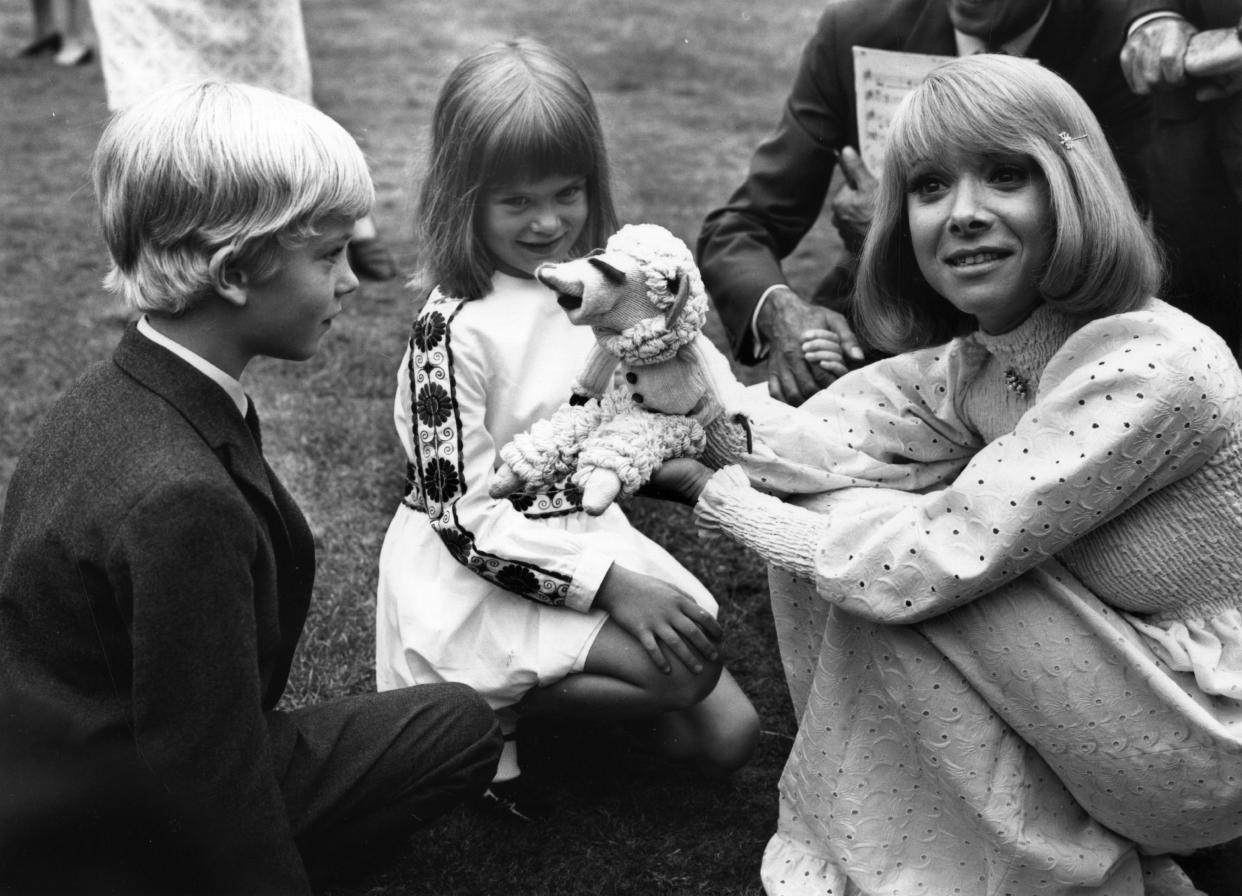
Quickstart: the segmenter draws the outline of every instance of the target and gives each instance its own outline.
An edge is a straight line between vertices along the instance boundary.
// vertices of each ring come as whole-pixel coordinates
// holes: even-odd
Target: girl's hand
[[[633,571],[614,563],[605,577],[596,595],[595,605],[607,611],[620,627],[635,638],[662,672],[671,674],[671,667],[663,648],[670,650],[696,675],[704,669],[701,659],[715,661],[719,654],[715,645],[722,637],[722,629],[710,612],[702,608],[690,597],[663,580]]]
[[[641,489],[639,493],[652,497],[674,500],[693,506],[697,501],[713,471],[698,461],[690,458],[673,458],[666,461],[655,470],[647,484]]]
[[[848,370],[845,364],[840,339],[834,331],[823,329],[804,330],[801,336],[801,350],[807,363],[815,363],[836,377],[844,375]]]

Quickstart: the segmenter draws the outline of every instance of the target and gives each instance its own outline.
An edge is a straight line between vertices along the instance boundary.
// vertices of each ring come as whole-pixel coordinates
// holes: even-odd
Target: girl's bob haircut
[[[276,272],[279,248],[296,248],[317,232],[321,222],[332,217],[353,221],[369,213],[375,196],[367,164],[356,142],[341,126],[312,106],[264,89],[235,83],[205,82],[164,89],[118,112],[107,124],[93,158],[92,173],[103,233],[113,263],[104,285],[121,296],[131,309],[175,315],[216,294],[227,267],[237,267],[260,282]]]
[[[437,284],[444,295],[475,300],[490,291],[495,264],[478,235],[481,200],[487,190],[542,180],[554,176],[584,176],[589,212],[573,255],[582,255],[603,244],[617,227],[607,155],[597,110],[589,88],[566,59],[551,48],[530,39],[517,39],[486,46],[461,61],[447,77],[433,112],[429,166],[421,185],[418,229],[421,264],[411,286],[424,294]]]
[[[940,67],[902,101],[893,118],[878,189],[876,212],[862,251],[854,301],[859,328],[872,345],[893,353],[941,343],[975,329],[975,322],[931,289],[915,262],[907,216],[907,194],[916,166],[930,162],[946,165],[982,157],[1025,157],[1041,170],[1048,185],[1054,233],[1050,259],[1038,283],[1040,296],[1068,316],[1092,318],[1130,310],[1158,290],[1162,276],[1161,253],[1137,210],[1097,120],[1081,97],[1066,81],[1029,59],[988,54],[959,58]]]

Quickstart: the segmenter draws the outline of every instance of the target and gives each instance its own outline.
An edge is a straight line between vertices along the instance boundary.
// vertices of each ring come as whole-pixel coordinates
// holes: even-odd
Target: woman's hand
[[[657,667],[666,674],[671,673],[671,666],[663,648],[667,648],[696,674],[703,670],[702,659],[715,661],[719,655],[716,646],[722,635],[722,629],[711,613],[697,604],[693,599],[663,580],[633,571],[614,563],[605,577],[596,595],[595,605],[605,610],[618,625],[638,641]]]
[[[647,496],[679,501],[691,506],[695,504],[713,471],[698,461],[690,458],[673,458],[666,461],[655,470],[647,484],[639,492]]]

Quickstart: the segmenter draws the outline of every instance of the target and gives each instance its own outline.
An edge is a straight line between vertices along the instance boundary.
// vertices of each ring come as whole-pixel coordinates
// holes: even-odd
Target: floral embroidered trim
[[[410,340],[409,378],[411,391],[412,441],[416,457],[407,474],[408,492],[403,503],[426,514],[432,526],[454,559],[491,583],[535,602],[563,607],[572,581],[565,575],[531,564],[480,551],[474,535],[457,518],[456,504],[470,486],[464,481],[460,416],[456,406],[450,323],[465,301],[435,297],[425,305],[414,324]],[[513,507],[529,516],[552,515],[576,511],[580,493],[566,491],[547,495],[519,496]]]

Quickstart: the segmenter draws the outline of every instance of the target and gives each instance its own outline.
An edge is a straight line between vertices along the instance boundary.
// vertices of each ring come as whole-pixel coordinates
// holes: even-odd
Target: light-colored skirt
[[[550,684],[583,668],[587,653],[608,616],[603,610],[579,611],[537,603],[497,587],[455,560],[435,533],[424,514],[403,504],[390,524],[380,555],[376,627],[376,676],[379,690],[440,681],[454,681],[471,685],[495,710],[517,703],[530,688]],[[577,538],[596,542],[626,568],[668,581],[715,614],[718,608],[710,592],[668,552],[633,527],[615,505],[598,518],[580,512],[530,522],[574,531]]]
[[[915,626],[880,625],[848,615],[818,596],[812,583],[775,570],[770,575],[774,618],[799,730],[780,783],[780,820],[763,858],[762,879],[769,895],[868,896],[1031,894],[1067,896],[1183,896],[1197,892],[1168,855],[1242,837],[1242,704],[1200,692],[1191,674],[1169,671],[1121,615],[1102,604],[1059,564],[1050,561],[983,599]]]

